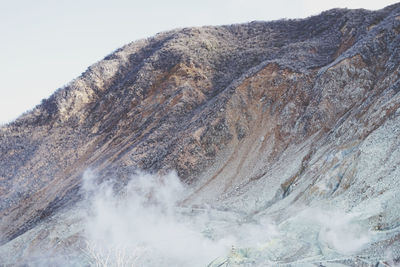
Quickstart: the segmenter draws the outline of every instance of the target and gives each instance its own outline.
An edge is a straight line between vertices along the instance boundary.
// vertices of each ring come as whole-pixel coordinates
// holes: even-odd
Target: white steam
[[[182,202],[190,193],[190,188],[185,187],[173,172],[163,177],[141,173],[134,175],[126,186],[117,191],[113,182],[96,183],[96,176],[89,172],[84,177],[84,188],[90,208],[85,220],[84,238],[87,242],[85,253],[91,264],[101,266],[204,266],[212,262],[225,262],[235,264],[247,264],[251,257],[256,257],[261,266],[270,260],[279,260],[298,249],[302,244],[309,243],[318,248],[324,256],[341,255],[353,255],[361,251],[371,240],[371,234],[358,220],[360,214],[324,210],[313,208],[306,208],[303,212],[297,211],[291,219],[278,225],[271,223],[267,216],[261,216],[256,219],[243,214],[206,208],[183,207]],[[279,245],[286,240],[294,243],[285,249]],[[307,229],[312,229],[313,234],[306,234]],[[281,249],[290,250],[285,252]]]
[[[350,258],[364,253],[371,242],[378,240],[375,232],[371,232],[365,218],[369,217],[369,211],[365,214],[342,212],[320,208],[292,206],[279,212],[286,217],[270,215],[278,222],[273,222],[267,213],[236,212],[230,211],[228,205],[221,210],[215,208],[184,206],[182,201],[190,195],[192,189],[183,185],[174,173],[164,176],[158,176],[141,173],[134,175],[124,187],[111,180],[99,183],[94,173],[86,172],[82,185],[86,198],[72,209],[64,210],[47,223],[40,225],[37,231],[31,231],[9,243],[8,248],[3,248],[3,252],[19,246],[31,245],[26,249],[33,256],[29,258],[29,266],[53,266],[57,265],[74,266],[195,266],[262,266],[276,266],[276,263],[294,263],[302,259],[331,259]],[[385,254],[385,260],[393,265],[398,264],[398,250]],[[39,245],[34,241],[40,233],[48,234]],[[0,246],[0,256],[4,255]],[[62,245],[65,239],[65,249]]]
[[[99,186],[93,186],[93,175],[85,175],[85,182],[84,187],[91,195],[90,199],[92,207],[87,219],[85,232],[88,243],[87,253],[97,262],[101,262],[105,265],[122,261],[126,264],[134,264],[138,266],[165,266],[169,264],[176,266],[203,266],[219,256],[226,255],[234,242],[234,238],[226,237],[216,240],[212,240],[206,237],[202,231],[205,226],[202,222],[206,221],[197,216],[191,215],[183,216],[178,204],[184,198],[186,190],[175,174],[159,177],[141,173],[133,177],[122,193],[115,194],[111,183],[104,183]]]
[[[316,228],[319,228],[318,242],[319,242],[321,249],[325,250],[325,252],[335,251],[343,255],[352,255],[362,250],[371,240],[371,233],[364,227],[360,223],[357,219],[361,215],[356,213],[347,213],[340,211],[333,211],[317,209],[310,209],[305,210],[302,214],[301,217],[317,225]]]

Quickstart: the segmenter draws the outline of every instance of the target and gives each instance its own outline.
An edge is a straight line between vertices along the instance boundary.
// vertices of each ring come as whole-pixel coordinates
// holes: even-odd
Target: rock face
[[[246,219],[256,219],[260,216],[268,216],[287,229],[296,223],[295,206],[335,207],[346,212],[365,212],[360,218],[374,234],[373,242],[359,254],[336,260],[321,248],[318,253],[303,246],[293,247],[291,256],[283,255],[268,259],[295,266],[300,259],[313,258],[320,262],[327,260],[352,266],[360,263],[373,266],[385,258],[387,249],[392,249],[393,259],[399,259],[400,224],[400,4],[395,4],[379,11],[335,9],[310,18],[213,27],[186,28],[158,34],[154,37],[126,45],[92,66],[83,74],[14,122],[0,128],[0,206],[2,251],[3,262],[13,263],[7,252],[13,242],[26,234],[35,235],[40,241],[39,229],[52,218],[81,199],[80,189],[82,174],[88,168],[95,170],[104,179],[113,175],[123,186],[136,169],[162,174],[175,169],[180,178],[194,190],[185,200],[183,206],[210,204],[214,208],[245,214]],[[299,240],[305,229],[299,229],[294,240]],[[27,256],[25,252],[17,258],[22,263]],[[256,255],[254,265],[263,261]]]

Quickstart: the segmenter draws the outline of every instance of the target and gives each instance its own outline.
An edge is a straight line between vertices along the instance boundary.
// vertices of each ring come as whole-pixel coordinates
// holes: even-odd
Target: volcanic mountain
[[[233,218],[229,223],[262,225],[261,220],[266,217],[279,233],[260,241],[263,246],[238,242],[233,249],[209,266],[330,266],[393,266],[400,256],[400,3],[378,11],[335,9],[304,19],[177,29],[128,44],[88,68],[84,73],[15,121],[0,128],[0,261],[6,265],[51,265],[51,261],[40,264],[34,261],[44,255],[43,250],[54,250],[52,256],[73,253],[77,266],[85,266],[91,262],[82,251],[85,242],[79,210],[85,201],[89,201],[83,189],[83,178],[90,169],[99,188],[107,181],[113,181],[113,192],[117,195],[133,182],[132,177],[143,171],[144,177],[157,176],[162,181],[173,170],[186,188],[175,208],[188,213],[213,212],[207,227],[214,229],[210,239],[218,239],[219,222]],[[181,266],[175,262],[168,266]]]

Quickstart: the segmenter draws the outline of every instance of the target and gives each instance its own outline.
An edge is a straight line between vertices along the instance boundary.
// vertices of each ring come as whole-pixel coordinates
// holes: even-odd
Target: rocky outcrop
[[[400,94],[400,49],[400,5],[396,4],[378,11],[335,9],[307,19],[263,22],[214,27],[186,28],[159,34],[154,37],[126,45],[92,66],[79,77],[9,125],[0,128],[0,207],[2,242],[7,243],[40,224],[51,215],[79,200],[82,173],[88,168],[95,169],[101,177],[115,176],[122,185],[136,169],[162,173],[173,170],[195,190],[185,201],[185,205],[203,205],[207,203],[218,209],[226,209],[242,213],[251,218],[267,214],[282,223],[289,217],[289,206],[324,204],[347,210],[364,210],[379,202],[383,206],[364,218],[370,228],[392,232],[369,247],[369,254],[380,260],[387,247],[399,247],[399,231],[393,231],[398,228],[400,201],[399,192],[400,172],[399,165]],[[296,259],[309,255],[300,249]]]

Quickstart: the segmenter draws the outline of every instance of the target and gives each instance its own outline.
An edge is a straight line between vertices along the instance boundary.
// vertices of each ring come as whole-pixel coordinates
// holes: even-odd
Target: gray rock
[[[183,203],[188,206],[210,205],[217,210],[227,210],[241,214],[247,219],[256,221],[266,216],[273,219],[283,233],[292,239],[281,239],[267,251],[247,248],[253,258],[242,263],[264,266],[271,260],[286,266],[335,266],[363,264],[371,267],[385,260],[385,251],[399,249],[400,193],[400,135],[399,55],[400,5],[396,4],[378,11],[335,9],[304,19],[204,27],[177,29],[126,45],[90,67],[80,76],[13,122],[0,128],[0,226],[1,240],[0,259],[11,264],[26,262],[30,255],[23,242],[55,242],[54,234],[44,234],[45,225],[54,233],[63,232],[52,221],[60,223],[66,215],[75,216],[67,211],[85,199],[81,190],[83,171],[94,169],[102,180],[114,177],[118,188],[123,188],[132,173],[139,169],[160,175],[174,169],[193,192]],[[336,216],[335,211],[306,224],[300,207],[318,210],[340,209],[349,214],[362,214],[353,220],[372,233],[370,243],[344,257],[345,249],[327,237],[331,226],[340,233],[343,225],[330,225],[326,217]],[[56,238],[72,241],[64,247],[75,247],[79,242],[79,230]],[[9,258],[11,248],[19,257]],[[78,219],[75,228],[80,228]],[[293,248],[290,254],[285,249]]]

